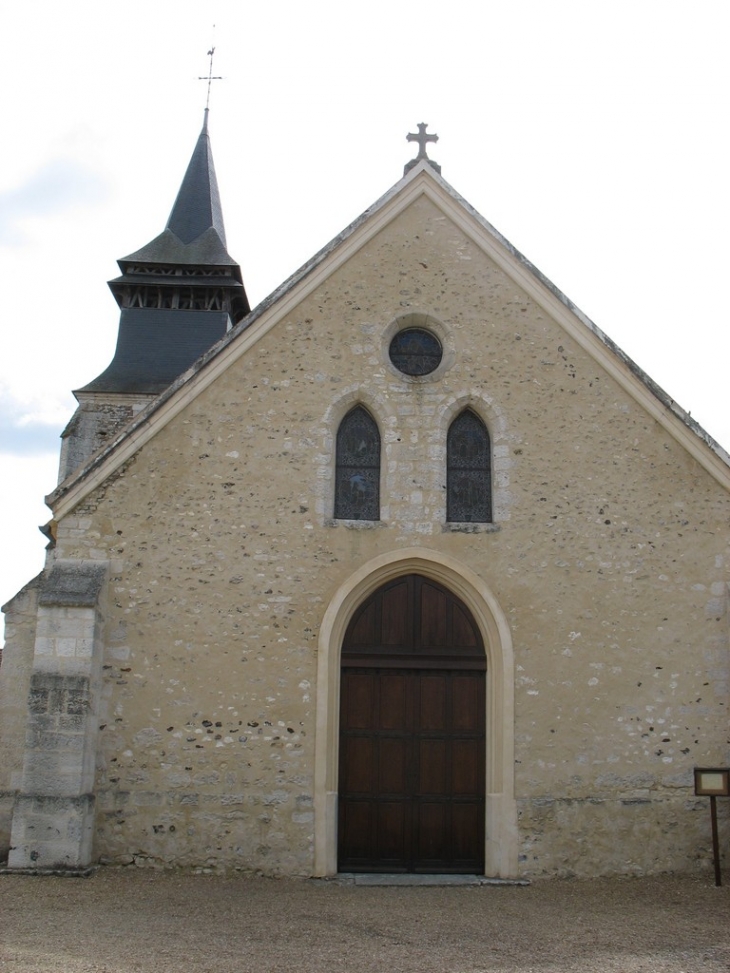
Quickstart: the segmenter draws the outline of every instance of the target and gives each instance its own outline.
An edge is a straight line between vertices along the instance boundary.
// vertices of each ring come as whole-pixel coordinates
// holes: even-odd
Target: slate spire
[[[167,227],[185,244],[190,243],[211,227],[217,232],[225,248],[226,244],[223,216],[208,131],[208,109],[206,108],[201,132],[167,223]]]

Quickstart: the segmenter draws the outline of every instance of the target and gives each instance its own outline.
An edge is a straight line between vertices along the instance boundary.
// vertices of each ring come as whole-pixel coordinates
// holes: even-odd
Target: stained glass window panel
[[[337,433],[334,514],[335,519],[379,520],[380,438],[377,424],[363,407],[359,406],[349,412],[342,421]]]
[[[441,345],[437,337],[429,331],[418,328],[407,328],[397,333],[392,340],[389,349],[389,354],[391,361],[396,368],[404,374],[411,376],[420,376],[429,374],[435,370],[441,362],[443,353]]]
[[[458,415],[449,428],[447,439],[447,522],[466,522],[487,523],[492,521],[491,486],[491,446],[488,432],[483,422],[472,410],[468,409]]]

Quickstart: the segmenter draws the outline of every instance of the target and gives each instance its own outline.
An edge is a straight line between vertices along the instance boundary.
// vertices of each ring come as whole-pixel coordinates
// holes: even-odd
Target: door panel
[[[424,583],[421,588],[420,635],[422,647],[436,647],[445,645],[448,640],[448,609],[446,593],[435,586]]]
[[[348,749],[347,760],[343,763],[342,770],[343,779],[342,786],[350,793],[370,793],[377,787],[374,776],[374,741],[366,737],[353,737],[348,742]]]
[[[403,739],[398,740],[385,738],[379,741],[378,751],[379,767],[379,785],[378,792],[382,795],[387,795],[391,798],[402,797],[408,793],[409,787],[408,779],[409,749],[407,740]]]
[[[421,731],[444,731],[447,724],[447,708],[448,678],[437,672],[422,673],[419,685],[419,704],[418,724]]]
[[[402,860],[402,850],[407,841],[407,830],[410,823],[407,814],[407,808],[404,802],[385,800],[377,805],[376,815],[377,821],[377,828],[373,836],[375,846],[379,848],[379,853],[383,866],[389,866],[399,870]]]
[[[340,827],[348,834],[348,853],[353,861],[364,861],[368,859],[373,843],[372,835],[374,822],[373,817],[375,807],[369,802],[350,800],[340,810]]]
[[[416,792],[419,796],[434,795],[442,795],[448,792],[448,782],[447,745],[445,740],[427,740],[421,739],[419,743],[418,764],[418,778]]]
[[[449,834],[447,806],[443,804],[422,802],[417,805],[417,828],[415,854],[416,870],[437,869],[439,864],[448,859],[449,855]]]
[[[474,842],[479,838],[483,841],[484,827],[484,818],[483,805],[480,801],[471,803],[455,803],[452,808],[453,821],[452,832],[453,841],[452,852],[454,862],[468,862],[472,860]]]
[[[451,686],[454,699],[454,730],[459,731],[480,733],[483,728],[484,710],[484,699],[481,686],[474,680],[460,674],[455,674]]]
[[[464,798],[468,797],[477,798],[483,781],[483,776],[479,770],[479,763],[483,755],[483,748],[479,740],[454,740],[452,746],[450,767],[451,773],[451,794],[455,797]]]
[[[372,726],[375,695],[375,689],[372,673],[364,672],[360,674],[352,674],[346,685],[341,685],[341,692],[347,694],[346,704],[342,709],[341,719],[345,722],[341,725],[346,729],[367,728]]]
[[[383,731],[404,732],[408,725],[408,713],[410,701],[408,697],[409,688],[407,674],[395,672],[384,674],[378,674],[376,669],[375,679],[379,702],[379,712],[376,718],[376,725]]]
[[[407,582],[402,582],[383,592],[382,599],[380,603],[380,640],[384,646],[403,647],[408,643],[410,636],[411,619],[408,611],[409,589]]]

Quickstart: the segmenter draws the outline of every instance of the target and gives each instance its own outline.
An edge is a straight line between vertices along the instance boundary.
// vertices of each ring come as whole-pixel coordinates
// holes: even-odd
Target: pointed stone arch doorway
[[[387,553],[367,562],[342,583],[331,599],[320,626],[318,652],[314,786],[314,874],[320,876],[335,875],[338,869],[338,818],[341,666],[343,645],[351,621],[359,610],[378,589],[403,576],[418,575],[439,585],[467,610],[481,639],[486,658],[485,687],[485,772],[483,828],[484,874],[494,877],[514,877],[518,876],[516,809],[514,797],[514,670],[510,632],[505,616],[490,589],[478,575],[455,558],[420,548]]]
[[[338,871],[482,874],[484,866],[485,741],[485,681],[486,659],[481,635],[467,607],[445,587],[422,575],[412,573],[386,582],[357,608],[344,635],[341,662],[338,822]]]

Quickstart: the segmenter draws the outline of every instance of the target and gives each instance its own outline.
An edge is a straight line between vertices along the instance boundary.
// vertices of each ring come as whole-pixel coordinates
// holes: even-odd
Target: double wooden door
[[[341,682],[338,865],[341,871],[442,872],[480,873],[484,864],[485,717],[485,655],[478,631],[467,608],[445,588],[415,574],[386,584],[357,611],[348,629],[343,646]]]

